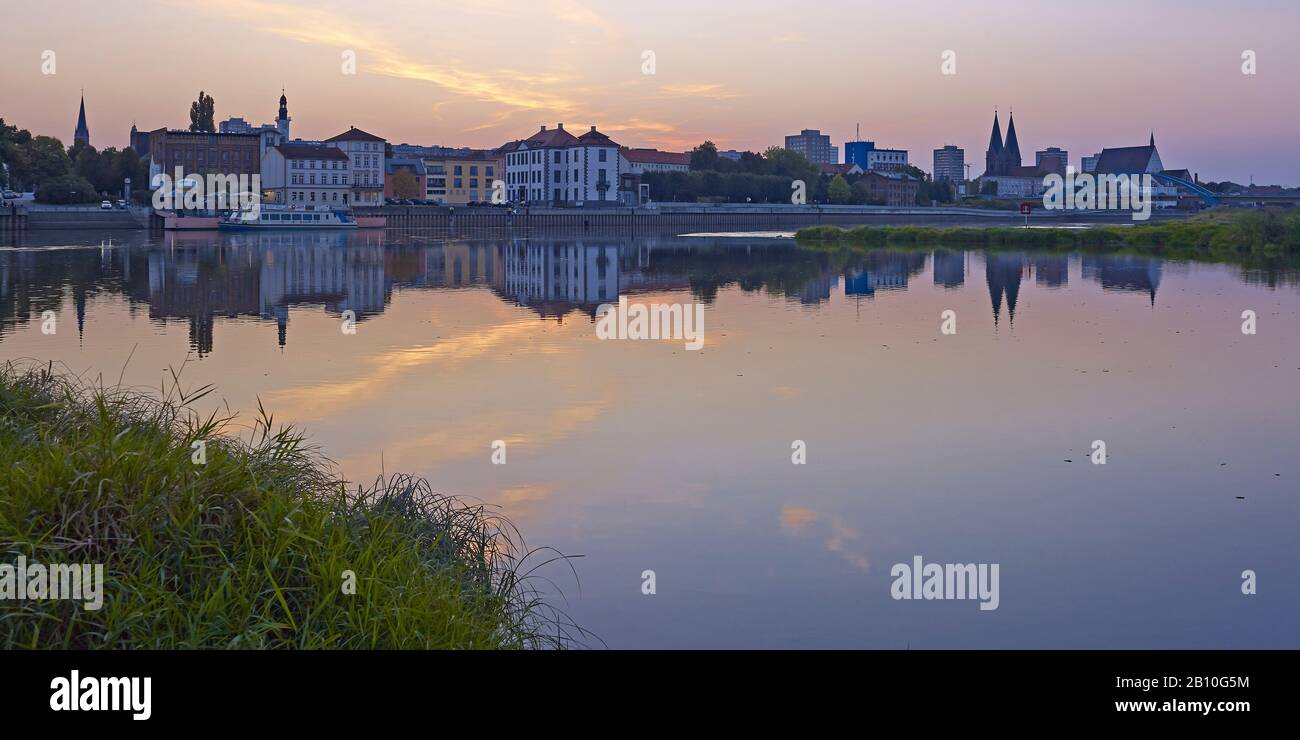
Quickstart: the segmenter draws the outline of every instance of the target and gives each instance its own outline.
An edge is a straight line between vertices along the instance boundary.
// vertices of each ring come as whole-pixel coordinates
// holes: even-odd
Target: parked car
[[[20,198],[20,194],[14,191],[10,190],[4,190],[2,194],[3,199],[16,199]]]
[[[127,201],[124,199],[118,199],[115,206],[119,209],[125,210],[127,207]]]
[[[108,200],[101,201],[100,208],[102,210],[112,210],[113,206],[112,202]]]

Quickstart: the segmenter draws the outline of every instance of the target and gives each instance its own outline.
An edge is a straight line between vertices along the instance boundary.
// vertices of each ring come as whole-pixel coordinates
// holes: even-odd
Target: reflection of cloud
[[[801,396],[803,393],[802,389],[788,386],[777,386],[772,389],[772,394],[785,398],[795,398]]]
[[[434,362],[453,363],[484,355],[516,340],[537,337],[536,324],[533,320],[521,320],[497,325],[440,341],[431,345],[392,350],[380,354],[373,362],[371,371],[347,382],[327,383],[278,390],[265,394],[268,407],[279,409],[291,404],[293,417],[302,421],[326,418],[338,413],[338,407],[352,405],[389,392],[396,377]]]
[[[782,508],[780,520],[782,529],[790,535],[799,535],[809,523],[817,519],[818,514],[810,509],[798,506],[786,505]]]
[[[838,516],[832,516],[829,521],[829,534],[824,544],[825,549],[838,555],[855,568],[867,572],[869,565],[864,546],[860,541],[860,535],[857,530],[849,526]],[[780,517],[781,530],[792,536],[802,535],[819,516],[816,512],[808,508],[788,504],[783,506]]]
[[[857,542],[859,534],[856,530],[848,526],[837,516],[831,519],[831,536],[826,542],[827,549],[840,555],[853,566],[865,572],[868,568],[868,561],[860,546]]]

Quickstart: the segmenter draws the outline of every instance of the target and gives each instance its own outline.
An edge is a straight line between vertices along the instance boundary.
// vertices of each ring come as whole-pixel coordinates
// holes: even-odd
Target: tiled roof
[[[1109,148],[1103,150],[1096,165],[1096,172],[1102,174],[1131,174],[1145,172],[1156,148],[1151,145],[1131,147]]]
[[[625,148],[621,148],[621,155],[630,162],[647,164],[682,165],[689,166],[691,159],[690,154],[686,153],[667,152],[648,148]]]
[[[360,141],[381,142],[385,141],[384,139],[354,127],[350,127],[348,131],[327,139],[326,142]]]
[[[539,131],[524,141],[531,147],[529,148],[554,147],[564,147],[578,145],[578,139],[563,129],[563,124],[559,124],[558,128],[549,129],[542,125]]]
[[[579,142],[585,145],[598,146],[617,146],[608,136],[601,132],[593,125],[589,131],[578,137]]]
[[[273,147],[286,159],[321,160],[348,160],[348,155],[336,147],[299,144],[282,144]]]

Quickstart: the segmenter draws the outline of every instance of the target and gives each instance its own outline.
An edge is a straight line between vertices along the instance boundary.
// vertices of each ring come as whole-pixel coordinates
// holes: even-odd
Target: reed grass
[[[217,649],[549,648],[582,645],[589,636],[540,595],[538,567],[567,559],[553,550],[527,550],[517,529],[487,506],[437,494],[426,480],[404,475],[381,477],[367,488],[343,482],[328,459],[291,426],[279,426],[261,406],[246,437],[235,433],[230,412],[199,415],[193,405],[214,390],[208,386],[184,393],[176,373],[155,393],[89,381],[48,365],[7,362],[0,372],[0,562],[101,563],[105,565],[104,604],[97,612],[68,600],[0,600],[0,648]],[[193,463],[191,443],[206,442],[206,464]],[[344,593],[345,571],[355,575],[355,594]]]

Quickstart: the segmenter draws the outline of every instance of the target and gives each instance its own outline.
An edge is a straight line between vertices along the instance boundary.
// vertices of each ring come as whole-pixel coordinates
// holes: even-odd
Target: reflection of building
[[[619,296],[619,257],[617,245],[588,244],[581,241],[516,239],[502,248],[502,266],[500,291],[518,303],[532,307],[544,316],[561,316],[576,307],[594,308],[600,304],[617,301]]]
[[[995,327],[999,321],[1002,304],[1005,299],[1009,321],[1013,326],[1017,300],[1023,274],[1028,265],[1023,254],[1017,253],[988,253],[986,257],[986,278],[993,310]]]
[[[1035,282],[1039,285],[1051,288],[1061,287],[1068,283],[1068,270],[1069,260],[1068,255],[1034,255],[1030,259],[1035,271]]]
[[[909,278],[923,270],[925,261],[925,254],[917,252],[872,252],[857,266],[845,271],[845,295],[871,297],[879,290],[907,290]]]
[[[1140,292],[1148,293],[1151,305],[1153,305],[1162,274],[1162,262],[1155,259],[1125,256],[1099,256],[1085,255],[1082,260],[1082,275],[1084,279],[1090,279],[1098,281],[1104,290]]]
[[[935,250],[932,257],[933,261],[933,283],[947,288],[955,288],[960,287],[964,284],[966,256],[964,252],[954,252],[946,250]]]

